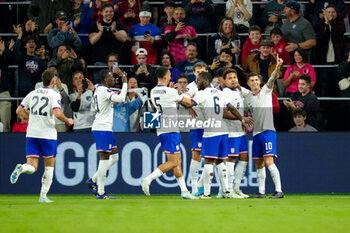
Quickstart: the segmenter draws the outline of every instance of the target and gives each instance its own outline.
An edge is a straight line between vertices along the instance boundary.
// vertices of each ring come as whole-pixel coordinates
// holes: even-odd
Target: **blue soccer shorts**
[[[96,148],[97,152],[110,152],[113,150],[111,149],[117,148],[114,135],[112,131],[93,131],[93,136],[94,134],[96,144]]]
[[[29,158],[39,158],[40,154],[44,158],[49,158],[56,157],[57,153],[57,140],[45,139],[27,137],[26,144],[26,157]]]
[[[193,150],[197,151],[201,151],[202,145],[202,141],[203,137],[204,129],[192,129],[190,130],[191,144],[191,148],[192,152]]]
[[[203,139],[203,143],[201,152],[201,156],[204,158],[215,159],[227,159],[228,153],[228,136],[226,133],[225,135],[221,135],[212,137],[204,137]]]
[[[229,136],[228,141],[228,156],[231,157],[238,157],[240,152],[241,153],[248,152],[248,149],[246,141],[246,136],[244,135],[240,137],[234,137],[230,138]]]
[[[276,132],[274,131],[269,130],[258,134],[253,137],[253,159],[262,159],[265,157],[277,157],[277,149],[276,136]]]
[[[164,153],[167,154],[171,154],[180,153],[181,134],[179,133],[163,133],[158,136],[160,143],[161,141],[161,146]]]

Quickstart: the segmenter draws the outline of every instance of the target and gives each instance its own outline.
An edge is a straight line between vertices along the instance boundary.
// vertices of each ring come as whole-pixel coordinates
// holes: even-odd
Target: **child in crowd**
[[[25,132],[27,131],[28,123],[28,119],[23,118],[25,117],[19,116],[20,120],[20,122],[17,122],[13,125],[12,132]]]
[[[247,56],[258,53],[259,52],[260,44],[261,40],[263,39],[261,35],[261,29],[259,26],[255,25],[254,25],[249,28],[249,36],[246,40],[243,46],[242,53],[242,63],[246,58]]]
[[[165,15],[164,15],[160,18],[160,22],[159,27],[162,33],[163,31],[164,33],[165,28],[168,26],[173,24],[173,18],[174,10],[176,5],[174,1],[166,1],[164,4],[163,9],[165,13]]]
[[[270,35],[272,43],[273,52],[274,56],[277,52],[278,53],[279,57],[283,59],[283,64],[285,65],[289,65],[290,63],[290,55],[285,49],[288,44],[287,43],[283,38],[283,36],[282,31],[278,28],[274,28],[270,31]]]

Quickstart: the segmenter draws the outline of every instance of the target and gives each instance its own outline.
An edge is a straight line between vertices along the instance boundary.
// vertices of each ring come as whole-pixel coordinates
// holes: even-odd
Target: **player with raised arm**
[[[41,203],[47,203],[54,202],[46,196],[52,183],[55,159],[57,152],[57,132],[55,126],[54,116],[68,125],[73,125],[73,119],[65,117],[61,110],[61,96],[53,90],[57,79],[53,71],[46,71],[42,73],[43,87],[37,89],[31,92],[25,97],[16,111],[17,114],[25,119],[29,119],[29,123],[26,135],[26,154],[27,162],[24,164],[17,164],[10,177],[10,183],[15,184],[22,173],[28,174],[32,174],[38,169],[38,161],[41,154],[44,159],[45,169],[42,178],[42,184],[39,201]]]
[[[180,145],[181,137],[178,126],[170,127],[162,127],[163,128],[157,129],[157,135],[160,141],[163,152],[167,157],[167,162],[160,165],[148,176],[141,180],[142,191],[148,196],[150,196],[149,187],[152,181],[158,178],[168,171],[173,170],[175,176],[181,190],[181,197],[184,199],[198,199],[188,191],[182,172],[181,163],[181,154]],[[157,111],[157,113],[161,113],[162,118],[162,122],[172,122],[177,123],[178,119],[177,112],[177,103],[181,102],[183,98],[178,93],[175,89],[167,87],[170,80],[171,74],[168,68],[164,67],[159,67],[156,71],[156,76],[158,79],[158,85],[151,90],[151,100]]]
[[[248,198],[249,196],[243,193],[240,189],[240,183],[244,176],[248,162],[248,149],[246,141],[245,131],[239,121],[235,120],[236,118],[233,116],[223,120],[227,125],[229,134],[228,143],[228,158],[226,162],[228,178],[228,188],[231,193],[231,198]],[[223,94],[230,102],[239,112],[243,117],[244,113],[244,106],[242,94],[240,90],[239,81],[237,76],[237,72],[233,69],[229,68],[224,71],[223,76]],[[235,163],[238,156],[238,162],[235,171]]]
[[[203,199],[211,199],[210,190],[211,182],[213,178],[213,165],[216,164],[220,180],[224,193],[224,197],[231,197],[228,187],[227,176],[227,170],[226,166],[223,162],[228,157],[228,147],[227,143],[228,139],[228,133],[226,125],[223,121],[224,112],[226,108],[239,120],[245,125],[245,122],[252,123],[252,119],[244,118],[237,110],[226,98],[220,90],[211,87],[212,76],[207,72],[201,72],[197,78],[198,92],[195,97],[191,99],[185,98],[183,99],[182,104],[187,107],[198,106],[203,113],[205,119],[214,119],[219,124],[214,123],[216,127],[208,127],[204,129],[202,150],[201,153],[205,160],[204,170],[202,175],[204,187],[204,194],[200,197]]]
[[[98,169],[94,176],[86,182],[91,192],[96,195],[96,199],[115,199],[115,198],[105,194],[105,188],[106,174],[109,168],[117,162],[119,158],[119,156],[112,128],[113,122],[113,103],[122,103],[125,101],[127,92],[127,78],[125,72],[122,76],[122,81],[123,85],[120,94],[118,94],[109,89],[114,86],[115,80],[112,73],[107,70],[102,70],[100,73],[100,84],[95,86],[95,91],[93,96],[94,106],[96,113],[95,119],[92,126],[92,130],[96,143],[96,147],[99,157],[99,162]]]
[[[255,162],[257,170],[257,179],[259,188],[259,192],[251,198],[265,198],[265,184],[266,176],[265,163],[268,168],[275,186],[275,193],[269,198],[283,198],[284,196],[281,187],[280,173],[277,167],[274,163],[274,157],[277,157],[276,139],[276,135],[273,120],[272,92],[275,81],[278,77],[280,69],[284,61],[277,56],[277,65],[271,76],[267,82],[262,88],[260,87],[261,81],[258,74],[254,73],[247,74],[247,83],[252,92],[244,97],[245,104],[251,111],[254,122],[253,141],[253,158]]]

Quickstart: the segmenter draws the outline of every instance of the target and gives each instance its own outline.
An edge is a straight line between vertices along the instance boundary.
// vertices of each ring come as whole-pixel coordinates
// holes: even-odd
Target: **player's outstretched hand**
[[[74,124],[74,122],[72,118],[68,118],[68,124],[66,125],[70,126]]]
[[[121,77],[122,80],[122,83],[127,83],[127,73],[124,71],[122,75],[122,79]]]

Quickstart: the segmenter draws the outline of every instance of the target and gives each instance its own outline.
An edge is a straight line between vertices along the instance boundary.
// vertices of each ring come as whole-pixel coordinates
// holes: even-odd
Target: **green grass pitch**
[[[117,200],[97,200],[91,195],[52,195],[48,196],[56,202],[47,204],[38,204],[38,195],[0,195],[0,232],[13,233],[17,232],[52,233],[73,232],[77,233],[122,232],[144,233],[149,232],[194,232],[198,233],[229,232],[271,233],[275,232],[284,233],[290,232],[296,233],[305,232],[309,233],[334,232],[344,233],[350,231],[350,195],[288,195],[283,199],[274,200],[268,199],[239,199],[182,200],[179,195],[153,195],[149,198],[143,195],[115,195]]]

